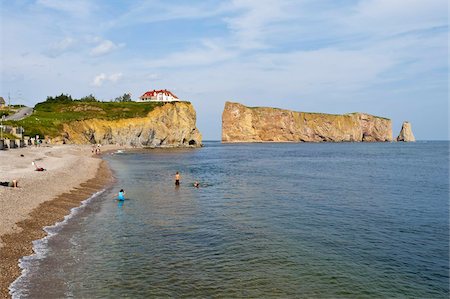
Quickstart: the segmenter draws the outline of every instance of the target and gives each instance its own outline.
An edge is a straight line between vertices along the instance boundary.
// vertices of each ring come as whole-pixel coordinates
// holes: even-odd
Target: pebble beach
[[[112,181],[112,175],[106,163],[97,156],[92,154],[91,146],[67,145],[32,147],[0,151],[0,182],[18,180],[18,188],[0,186],[0,261],[0,298],[9,298],[8,286],[20,275],[18,260],[23,256],[32,254],[32,241],[44,237],[45,233],[42,228],[59,221],[70,212],[71,208],[79,206],[80,202],[102,189]],[[36,171],[36,167],[33,162],[39,167],[43,167],[46,171]]]

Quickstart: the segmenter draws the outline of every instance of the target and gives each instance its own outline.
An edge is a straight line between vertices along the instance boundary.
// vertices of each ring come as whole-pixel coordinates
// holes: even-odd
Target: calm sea
[[[52,236],[34,243],[39,254],[21,260],[26,272],[12,287],[16,298],[147,298],[152,297],[219,298],[303,298],[449,298],[449,142],[377,143],[222,144],[208,141],[203,148],[186,150],[153,150],[118,153],[106,157],[117,177],[117,183],[110,189],[90,199],[63,223],[48,229]],[[125,189],[127,200],[122,204],[114,200],[114,196],[121,188]],[[175,187],[173,177],[176,171],[181,172],[181,187]],[[196,179],[202,184],[198,190],[191,185]]]

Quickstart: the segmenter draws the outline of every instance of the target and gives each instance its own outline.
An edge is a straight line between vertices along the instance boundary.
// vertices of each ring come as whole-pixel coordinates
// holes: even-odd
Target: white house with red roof
[[[162,90],[154,90],[145,92],[142,96],[139,97],[141,102],[149,102],[147,101],[156,102],[166,102],[179,101],[180,99],[174,94],[170,91],[166,89]]]

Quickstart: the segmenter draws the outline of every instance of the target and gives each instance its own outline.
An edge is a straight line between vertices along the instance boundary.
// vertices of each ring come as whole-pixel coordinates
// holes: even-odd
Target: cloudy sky
[[[92,93],[101,100],[109,100],[130,91],[133,99],[150,89],[169,89],[182,99],[192,101],[197,112],[197,124],[205,140],[219,140],[221,135],[221,115],[225,101],[235,101],[250,106],[267,106],[303,111],[331,113],[364,112],[393,119],[394,136],[398,134],[403,120],[410,120],[417,139],[448,139],[448,13],[447,0],[230,0],[217,1],[149,0],[144,1],[76,0],[66,1],[60,0],[15,1],[1,0],[0,54],[1,62],[0,96],[31,106],[51,95],[66,93],[78,98]]]

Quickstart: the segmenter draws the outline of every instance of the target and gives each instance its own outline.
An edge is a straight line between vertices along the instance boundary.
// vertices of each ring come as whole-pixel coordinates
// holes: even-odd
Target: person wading
[[[180,177],[181,177],[179,173],[180,172],[176,172],[175,177],[175,185],[178,186],[180,185]]]

